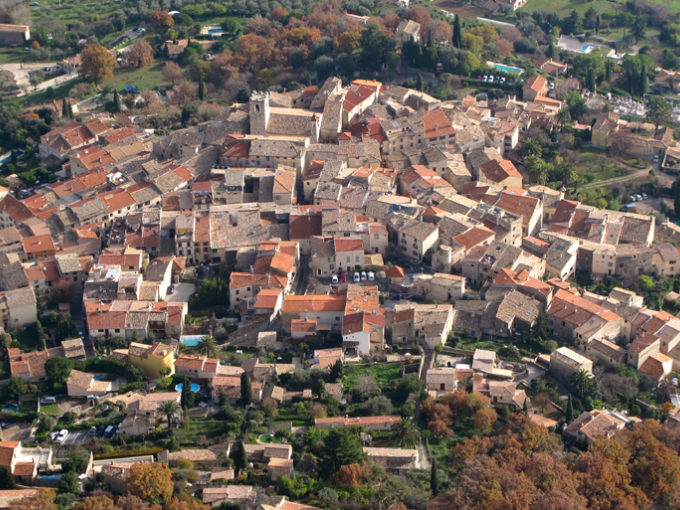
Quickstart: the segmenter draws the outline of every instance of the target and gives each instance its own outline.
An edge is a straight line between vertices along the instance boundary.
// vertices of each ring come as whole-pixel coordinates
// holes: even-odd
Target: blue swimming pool
[[[61,476],[43,476],[40,478],[44,479],[51,480],[60,480],[61,478]]]
[[[99,375],[95,375],[94,378],[95,381],[100,381],[105,380],[106,376],[105,374],[97,374]]]
[[[8,412],[18,412],[18,407],[15,405],[8,405],[3,407],[3,411]]]
[[[497,69],[506,73],[511,74],[521,75],[524,71],[524,69],[516,67],[504,65],[499,63],[487,62],[490,67]]]
[[[200,386],[198,384],[192,383],[191,386],[191,391],[194,393],[199,391],[200,390]],[[181,383],[175,386],[176,391],[181,392],[183,388],[183,384]]]
[[[589,53],[596,47],[593,45],[584,45],[583,48],[582,47],[584,53]]]
[[[201,341],[203,337],[202,335],[185,335],[187,336],[182,336],[180,341],[184,345],[190,347],[194,347],[198,345]]]
[[[224,33],[222,28],[212,28],[207,30],[210,35],[221,35]]]

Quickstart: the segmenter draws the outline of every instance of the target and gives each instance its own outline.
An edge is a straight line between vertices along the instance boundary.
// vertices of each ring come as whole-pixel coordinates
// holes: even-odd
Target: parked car
[[[653,162],[654,163],[658,163],[659,161],[659,157],[657,154],[655,157],[654,155]]]
[[[483,82],[487,82],[488,80],[488,76],[484,75],[482,79]]]
[[[56,398],[52,396],[49,396],[41,398],[40,403],[43,404],[56,404]]]
[[[367,275],[365,271],[362,271],[361,274],[361,281],[366,281],[367,279]]]
[[[331,283],[333,284],[337,284],[339,281],[338,276],[336,274],[332,274],[331,277]]]
[[[367,273],[368,279],[368,281],[373,281],[375,280],[375,276],[374,272],[370,271]]]
[[[361,278],[360,274],[359,272],[355,272],[353,276],[353,280],[355,284],[356,283],[360,282]]]
[[[109,439],[114,435],[116,428],[115,426],[111,425],[107,427],[104,432],[104,438]]]
[[[555,86],[554,82],[550,82],[549,85],[549,90],[554,90]]]
[[[648,199],[648,195],[646,193],[642,193],[642,198],[643,200],[647,200]]]
[[[173,294],[175,291],[175,285],[171,285],[169,288],[168,292],[169,294]]]
[[[501,77],[500,79],[500,83],[505,83],[506,79],[505,77]]]
[[[89,431],[88,434],[88,436],[92,437],[96,436],[97,431],[97,427],[96,426],[92,426]]]
[[[63,443],[67,437],[69,432],[65,429],[62,429],[58,434],[54,441],[58,443]]]
[[[105,425],[102,425],[98,427],[97,432],[97,436],[102,437],[103,437],[106,427]]]
[[[341,272],[340,275],[340,281],[341,283],[345,283],[347,281],[347,277],[345,272]]]
[[[481,81],[482,80],[482,76],[480,75],[478,75],[477,78],[478,81]]]
[[[643,199],[641,195],[640,194],[636,194],[635,197],[637,201],[642,201]]]
[[[636,201],[636,197],[633,195],[632,195],[629,197],[632,202],[635,202]]]

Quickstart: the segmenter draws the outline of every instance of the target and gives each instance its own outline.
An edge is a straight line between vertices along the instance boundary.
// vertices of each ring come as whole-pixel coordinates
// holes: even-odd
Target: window
[[[235,293],[237,295],[239,295],[239,290],[236,290]]]
[[[333,270],[334,270],[334,264],[330,264],[330,269]]]
[[[274,196],[275,200],[276,201],[277,201],[281,199],[280,195],[276,195]]]
[[[341,318],[339,317],[335,317],[335,321],[340,321]]]
[[[379,240],[379,234],[374,234],[374,238],[375,240]]]
[[[361,262],[360,261],[360,257],[358,256],[355,257],[357,263]]]
[[[351,257],[348,256],[347,259],[347,263],[351,263]]]

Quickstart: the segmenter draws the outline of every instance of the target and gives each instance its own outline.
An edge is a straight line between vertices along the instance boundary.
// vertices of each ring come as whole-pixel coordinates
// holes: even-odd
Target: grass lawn
[[[608,165],[603,168],[597,163],[600,156],[608,157],[607,151],[591,147],[581,149],[579,162],[576,168],[577,173],[581,176],[585,174],[592,174],[596,177],[593,182],[595,182],[622,176],[621,168],[610,160]]]
[[[4,101],[4,104],[17,104],[23,107],[32,106],[48,102],[47,93],[44,89],[35,93],[25,96],[14,98]],[[84,80],[78,79],[74,79],[52,89],[52,99],[59,100],[67,96],[72,87]]]
[[[32,327],[30,327],[17,333],[16,340],[21,346],[23,351],[32,351],[36,350],[39,344],[39,340]]]
[[[347,369],[344,380],[345,386],[351,388],[357,377],[365,372],[370,372],[374,377],[379,386],[383,388],[391,386],[392,382],[402,377],[402,363],[381,363],[372,365],[363,365],[353,366]]]
[[[574,8],[579,14],[583,15],[591,6],[597,11],[601,13],[614,13],[622,9],[622,5],[606,0],[596,0],[583,3],[572,0],[528,0],[527,4],[521,9],[526,12],[532,12],[536,10],[540,10],[556,12],[560,17],[567,16]]]
[[[111,87],[115,89],[120,90],[130,85],[136,86],[140,90],[144,90],[159,86],[163,83],[162,72],[163,62],[157,62],[152,65],[144,68],[131,68],[117,69],[113,78],[105,81],[102,85]]]
[[[31,61],[30,52],[24,50],[24,46],[19,46],[15,47],[0,47],[0,64],[21,63]]]
[[[225,429],[221,422],[213,420],[206,420],[202,421],[192,420],[188,426],[175,430],[175,435],[179,441],[185,443],[189,442],[194,443],[196,436],[203,435],[209,438],[219,436],[225,433]]]
[[[59,406],[56,404],[47,404],[45,405],[41,405],[41,412],[43,413],[56,415],[61,413]]]

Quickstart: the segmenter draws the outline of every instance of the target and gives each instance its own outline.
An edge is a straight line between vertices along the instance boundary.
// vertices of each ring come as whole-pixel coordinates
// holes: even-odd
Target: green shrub
[[[152,455],[156,454],[164,450],[163,448],[148,448],[150,449],[130,450],[125,450],[109,453],[95,454],[94,457],[95,460],[113,459],[120,458],[135,456]]]

